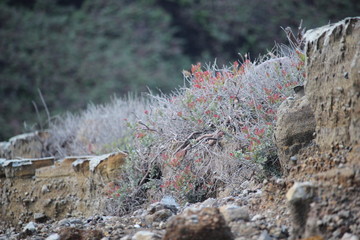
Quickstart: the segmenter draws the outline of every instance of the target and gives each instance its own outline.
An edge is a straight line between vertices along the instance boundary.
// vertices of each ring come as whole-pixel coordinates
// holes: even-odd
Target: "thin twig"
[[[158,131],[149,127],[144,123],[142,121],[138,121],[139,124],[145,126],[146,128],[146,130],[155,132],[159,132]]]
[[[33,100],[32,103],[35,109],[39,124],[41,132],[43,129],[41,118],[36,104]]]
[[[38,92],[41,100],[45,109],[47,115],[48,121],[49,124],[51,120],[50,118],[50,114],[47,106],[42,94],[40,89],[38,87]]]

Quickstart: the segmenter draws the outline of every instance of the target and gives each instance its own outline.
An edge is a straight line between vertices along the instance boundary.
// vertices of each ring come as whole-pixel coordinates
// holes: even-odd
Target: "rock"
[[[36,224],[34,222],[30,222],[23,228],[23,232],[24,232],[29,235],[35,232],[36,230]]]
[[[6,159],[4,158],[0,158],[0,178],[5,178],[6,177],[5,172],[5,168],[4,170],[3,164],[5,163]]]
[[[152,232],[148,231],[140,231],[136,233],[131,239],[132,240],[155,240],[162,239],[159,236]]]
[[[286,195],[290,211],[292,223],[293,228],[291,234],[291,239],[300,239],[304,236],[305,232],[305,228],[308,216],[310,209],[310,204],[313,200],[314,196],[314,188],[315,188],[313,184],[309,182],[301,182],[303,183],[296,182],[288,191]]]
[[[85,158],[86,159],[78,159],[72,163],[73,168],[76,173],[81,173],[88,177],[89,173],[89,159]]]
[[[125,159],[128,155],[124,152],[119,151],[117,152],[103,155],[90,158],[89,161],[89,170],[102,176],[102,177],[106,177],[110,179],[113,179],[120,175],[121,167],[125,162]]]
[[[249,216],[249,212],[247,207],[240,207],[236,205],[224,205],[226,206],[221,206],[219,209],[220,211],[227,223],[240,220],[249,221],[250,217]]]
[[[9,148],[10,144],[9,142],[0,142],[0,158],[8,159],[12,158],[10,156],[10,152]]]
[[[169,218],[174,215],[172,211],[168,209],[160,209],[160,210],[155,212],[154,214],[146,216],[145,219],[145,220],[148,225],[152,225],[153,222],[160,222],[165,221]]]
[[[256,215],[252,217],[251,221],[256,221],[261,220],[265,218],[263,215],[257,214]]]
[[[47,240],[60,240],[60,235],[56,233],[54,234],[52,234],[45,239]]]
[[[53,165],[54,163],[54,158],[52,157],[46,157],[48,158],[31,159],[11,160],[7,160],[2,163],[2,167],[4,171],[6,178],[30,178],[34,176],[37,169]]]
[[[102,231],[98,230],[85,230],[69,227],[68,228],[64,228],[60,230],[59,235],[61,240],[78,240],[76,239],[83,240],[98,240],[104,237]]]
[[[199,240],[216,240],[221,239],[223,240],[234,239],[229,227],[226,224],[225,220],[218,209],[219,208],[204,208],[200,210],[191,209],[187,209],[181,214],[174,217],[170,219],[166,229],[164,240],[179,240],[177,239],[186,240],[196,239]]]
[[[300,240],[326,240],[321,236],[312,236],[314,237],[310,237],[302,239]]]
[[[341,240],[359,240],[359,237],[349,233],[345,233],[342,237]]]
[[[360,77],[359,73],[360,67],[360,47],[359,43],[360,39],[360,17],[354,17],[352,18],[347,18],[337,23],[328,25],[307,31],[304,36],[306,44],[305,43],[307,74],[307,81],[305,84],[305,92],[309,100],[311,107],[314,111],[316,122],[316,142],[322,150],[330,149],[335,145],[340,144],[346,146],[350,146],[360,142]]]
[[[174,197],[170,196],[171,195],[167,195],[163,197],[160,202],[165,208],[169,209],[175,214],[176,214],[179,208],[179,206]]]
[[[35,213],[34,215],[34,219],[36,223],[42,223],[46,222],[48,218],[47,217],[44,213]]]
[[[40,158],[45,157],[46,153],[45,152],[45,142],[49,137],[49,133],[47,132],[35,131],[37,132],[23,134],[16,136],[12,137],[8,142],[4,142],[0,143],[0,156],[7,159],[26,158]]]
[[[43,185],[41,189],[42,194],[44,194],[50,192],[48,185]]]
[[[279,159],[283,173],[287,173],[293,165],[293,156],[297,154],[299,150],[309,144],[314,138],[313,134],[316,126],[315,121],[314,114],[310,106],[310,104],[306,96],[293,100],[286,99],[279,107],[277,113],[276,129],[274,133],[275,137],[275,142],[277,146]]]
[[[271,240],[274,238],[270,237],[270,236],[266,230],[262,232],[258,239],[259,240]]]
[[[56,161],[52,158],[12,160],[1,160],[0,175],[5,175],[4,182],[0,176],[0,186],[2,190],[0,196],[0,215],[0,223],[3,221],[15,225],[19,220],[26,221],[35,213],[42,213],[50,219],[56,220],[60,220],[70,216],[88,216],[98,214],[104,214],[107,209],[116,210],[113,206],[108,204],[109,199],[104,187],[109,182],[113,182],[119,175],[122,170],[120,166],[125,160],[126,154],[119,152],[100,157],[98,159],[98,165],[94,166],[94,171],[90,171],[89,159],[97,159],[95,156],[90,156],[69,157]],[[74,171],[73,164],[76,160],[88,159],[87,173]],[[116,212],[109,212],[109,215],[114,215]],[[46,220],[40,219],[35,222],[41,222]],[[32,211],[30,215],[23,214]],[[173,207],[175,213],[178,210]]]

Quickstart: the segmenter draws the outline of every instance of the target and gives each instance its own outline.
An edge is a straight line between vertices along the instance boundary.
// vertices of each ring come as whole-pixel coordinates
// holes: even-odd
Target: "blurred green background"
[[[22,132],[45,127],[47,119],[38,90],[39,88],[52,116],[67,111],[80,111],[90,102],[97,104],[107,102],[114,94],[121,96],[131,92],[147,91],[147,87],[156,91],[167,93],[183,84],[182,69],[189,69],[192,63],[217,61],[218,65],[227,64],[240,58],[238,53],[249,53],[252,58],[265,53],[273,47],[275,42],[286,43],[285,35],[279,26],[296,28],[302,18],[303,25],[309,29],[340,20],[349,16],[355,16],[360,13],[360,5],[358,0],[224,0],[26,0],[0,0],[0,141]],[[38,107],[39,114],[35,113]]]

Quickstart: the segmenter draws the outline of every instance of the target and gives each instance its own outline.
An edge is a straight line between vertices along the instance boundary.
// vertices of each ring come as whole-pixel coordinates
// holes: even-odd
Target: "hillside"
[[[87,110],[77,115],[68,114],[54,122],[48,130],[18,136],[0,144],[0,172],[1,198],[0,239],[238,239],[331,239],[354,240],[360,237],[359,173],[360,139],[359,73],[360,65],[360,18],[347,18],[337,23],[295,34],[288,32],[291,47],[279,46],[262,58],[254,60],[247,57],[228,66],[218,67],[215,63],[204,66],[195,63],[189,71],[182,71],[187,84],[170,95],[149,95],[138,98],[114,99],[110,104],[99,106],[91,105]]]

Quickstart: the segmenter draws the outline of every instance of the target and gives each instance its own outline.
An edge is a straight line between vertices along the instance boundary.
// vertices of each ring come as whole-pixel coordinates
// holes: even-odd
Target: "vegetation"
[[[227,65],[239,58],[238,53],[248,53],[253,57],[272,48],[274,41],[281,42],[286,40],[279,26],[296,27],[302,18],[306,27],[310,28],[359,14],[360,6],[357,0],[282,1],[278,0],[269,1],[259,0],[249,1],[211,0],[142,0],[136,1],[114,0],[59,0],[55,1],[37,0],[2,0],[0,4],[0,87],[0,123],[2,127],[0,133],[0,140],[4,140],[22,131],[23,122],[27,122],[28,130],[46,127],[46,123],[36,119],[46,119],[43,104],[38,93],[40,88],[49,110],[55,115],[65,110],[78,111],[84,108],[90,101],[98,104],[106,102],[115,94],[123,97],[128,91],[145,92],[148,87],[154,91],[159,89],[166,94],[183,83],[180,71],[189,67],[191,62],[205,61],[210,63],[216,58],[218,66]],[[38,118],[34,104],[39,112]]]
[[[165,194],[171,194],[181,201],[196,202],[215,195],[220,186],[236,184],[254,176],[261,178],[269,174],[275,174],[274,169],[269,173],[269,167],[275,166],[277,161],[275,145],[272,141],[276,110],[283,100],[291,95],[293,87],[302,83],[305,76],[303,67],[305,58],[301,51],[279,46],[263,58],[253,61],[246,57],[240,62],[236,61],[229,67],[218,67],[215,62],[204,67],[199,63],[191,66],[191,70],[183,72],[187,85],[168,95],[149,94],[146,98],[138,99],[115,100],[110,104],[102,106],[92,106],[78,117],[69,116],[61,123],[52,126],[52,146],[58,146],[57,153],[70,154],[105,153],[122,149],[128,152],[127,163],[111,194],[116,203],[118,213],[123,213],[134,208],[149,198],[157,200]]]

